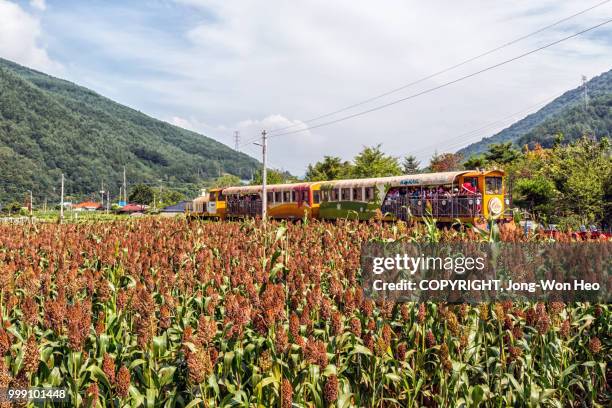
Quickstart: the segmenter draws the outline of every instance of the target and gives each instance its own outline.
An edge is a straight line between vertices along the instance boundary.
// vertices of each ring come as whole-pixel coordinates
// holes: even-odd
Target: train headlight
[[[500,216],[503,210],[503,206],[502,203],[500,199],[496,197],[493,197],[493,198],[489,200],[488,205],[489,213],[495,217]]]

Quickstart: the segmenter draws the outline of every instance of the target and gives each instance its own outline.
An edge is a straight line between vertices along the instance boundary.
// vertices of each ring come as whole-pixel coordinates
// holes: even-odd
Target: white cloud
[[[45,0],[30,0],[30,4],[32,7],[42,11],[46,10],[46,4]]]
[[[166,121],[176,126],[199,133],[212,137],[222,142],[227,143],[226,138],[228,130],[225,126],[221,125],[216,126],[212,125],[193,117],[187,118],[179,116],[173,116]]]
[[[489,1],[475,0],[463,2],[409,2],[394,0],[382,4],[369,1],[340,0],[333,2],[318,0],[302,3],[244,1],[178,0],[182,3],[200,8],[206,17],[200,25],[187,29],[185,35],[192,45],[189,56],[202,64],[196,67],[176,61],[176,68],[200,82],[214,84],[214,88],[191,98],[188,91],[182,94],[186,100],[197,101],[189,109],[193,117],[206,117],[210,122],[248,124],[242,131],[255,138],[263,128],[271,128],[269,112],[278,112],[287,123],[308,119],[405,84],[536,30],[587,7],[583,1],[560,2],[545,0],[536,4],[522,0],[492,5]],[[457,139],[460,135],[530,106],[543,99],[579,85],[582,72],[592,76],[610,68],[611,41],[585,37],[575,39],[513,63],[413,100],[349,121],[314,130],[316,135],[300,133],[270,139],[270,157],[298,174],[302,174],[307,163],[329,154],[350,158],[364,146],[381,143],[388,152],[397,156],[414,152],[425,162],[434,150],[443,151],[447,145],[453,150],[507,126],[509,121]],[[568,22],[446,74],[355,110],[350,113],[411,94],[494,64],[600,22],[612,13],[611,7],[604,6]],[[259,121],[236,121],[241,115],[267,118]]]
[[[261,133],[264,129],[270,130],[283,128],[301,129],[306,127],[305,123],[298,120],[291,120],[279,114],[274,114],[261,119],[249,119],[228,125],[211,125],[192,117],[188,118],[173,116],[166,120],[171,124],[200,133],[213,138],[233,148],[235,144],[234,134],[238,130],[240,137],[240,150],[260,160],[261,156],[260,148],[253,143],[260,143]],[[306,131],[301,133],[301,137],[296,139],[288,139],[276,138],[274,132],[269,134],[269,151],[277,157],[270,161],[270,167],[293,171],[297,175],[302,175],[301,164],[295,165],[279,158],[283,151],[292,150],[301,152],[302,157],[314,161],[320,158],[319,144],[324,142],[324,138],[320,135]]]
[[[0,56],[18,63],[50,73],[56,73],[61,72],[61,65],[50,58],[46,50],[40,45],[41,29],[39,19],[26,12],[17,4],[4,0],[0,0]]]
[[[554,0],[493,2],[489,0],[435,1],[310,0],[306,2],[243,0],[175,0],[168,12],[179,10],[166,25],[161,15],[146,18],[155,7],[140,9],[129,2],[113,3],[103,7],[54,7],[45,14],[45,28],[55,26],[55,37],[61,38],[64,58],[70,58],[68,77],[120,102],[183,127],[195,130],[233,147],[233,132],[240,129],[243,141],[258,137],[262,128],[271,129],[299,123],[413,81],[519,37],[586,8],[584,0]],[[508,122],[456,140],[457,136],[535,104],[539,101],[579,85],[582,73],[590,77],[610,69],[612,47],[608,27],[587,36],[577,38],[462,82],[368,115],[308,132],[270,138],[270,162],[302,175],[308,163],[330,154],[350,159],[365,145],[383,143],[384,150],[397,156],[417,151],[424,162],[434,150],[444,151],[453,138],[453,149],[496,132]],[[547,31],[460,68],[378,101],[383,103],[437,85],[494,64],[600,22],[612,15],[610,3]],[[12,22],[0,11],[0,56],[9,54],[2,42],[12,43],[10,54],[24,53],[20,61],[49,58],[39,44],[40,26],[35,18],[27,15],[18,26],[24,32],[5,41],[3,22]],[[1,0],[2,5],[25,14],[17,5]],[[245,150],[259,157],[257,146]],[[70,50],[72,42],[80,46]]]

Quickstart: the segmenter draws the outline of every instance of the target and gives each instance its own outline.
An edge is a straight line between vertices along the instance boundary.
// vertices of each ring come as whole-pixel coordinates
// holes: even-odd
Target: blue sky
[[[294,2],[279,0],[166,0],[132,1],[0,0],[0,56],[86,86],[112,99],[171,123],[192,129],[232,146],[233,131],[240,130],[243,141],[257,136],[263,127],[269,129],[295,124],[392,89],[486,51],[595,4],[601,1],[518,0],[502,2],[479,0],[423,2],[419,1],[313,0]],[[522,117],[517,115],[474,133],[461,135],[519,111],[523,111],[580,84],[581,74],[590,77],[612,68],[612,24],[599,30],[463,82],[360,118],[307,132],[270,139],[270,160],[273,165],[302,175],[307,164],[329,154],[349,159],[365,145],[382,143],[384,151],[397,156],[414,152],[424,163],[434,151],[454,150],[468,143],[490,135]],[[504,60],[612,17],[612,2],[554,28],[453,71],[379,101],[383,103],[437,85]],[[243,151],[256,156],[258,148],[248,144]]]

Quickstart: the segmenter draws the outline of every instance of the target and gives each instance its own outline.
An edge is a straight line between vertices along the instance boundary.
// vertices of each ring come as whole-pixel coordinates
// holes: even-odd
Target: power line
[[[268,161],[268,168],[270,168],[281,172],[285,171],[282,166],[277,165],[277,163],[271,162],[268,157],[267,163]],[[254,146],[252,145],[248,145],[244,147],[247,149],[254,149],[249,152],[254,156],[261,155],[261,151],[257,152]]]
[[[442,144],[444,144],[444,148],[454,147],[458,144],[463,144],[465,141],[470,139],[481,131],[500,124],[525,112],[531,111],[537,107],[540,107],[559,97],[558,95],[556,96],[547,98],[526,108],[503,117],[472,130],[464,132],[451,138],[445,140],[434,145],[433,144],[426,147],[414,150],[406,153],[400,157],[410,154],[417,154],[430,151],[436,148]],[[454,143],[447,144],[452,141]]]
[[[517,60],[548,48],[610,23],[612,19],[609,19],[601,23],[542,46],[485,68],[439,85],[411,95],[362,111],[316,125],[310,126],[304,128],[272,135],[268,136],[271,138],[297,133],[322,127],[344,121],[383,109],[402,102],[421,96],[462,81]]]
[[[538,34],[560,24],[610,2],[610,0],[606,0],[562,19],[554,22],[544,27],[498,46],[492,49],[460,62],[402,86],[385,92],[375,96],[334,111],[308,119],[302,122],[307,123],[323,119],[382,98],[408,88],[435,77],[448,72],[500,50],[507,47]],[[301,125],[295,123],[281,128],[271,129],[270,133],[286,130]]]

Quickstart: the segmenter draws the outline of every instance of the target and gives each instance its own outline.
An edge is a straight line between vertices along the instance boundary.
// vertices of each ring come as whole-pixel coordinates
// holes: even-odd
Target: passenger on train
[[[470,194],[474,194],[478,193],[478,189],[477,185],[470,182],[464,182],[462,186],[464,194],[465,193]]]

